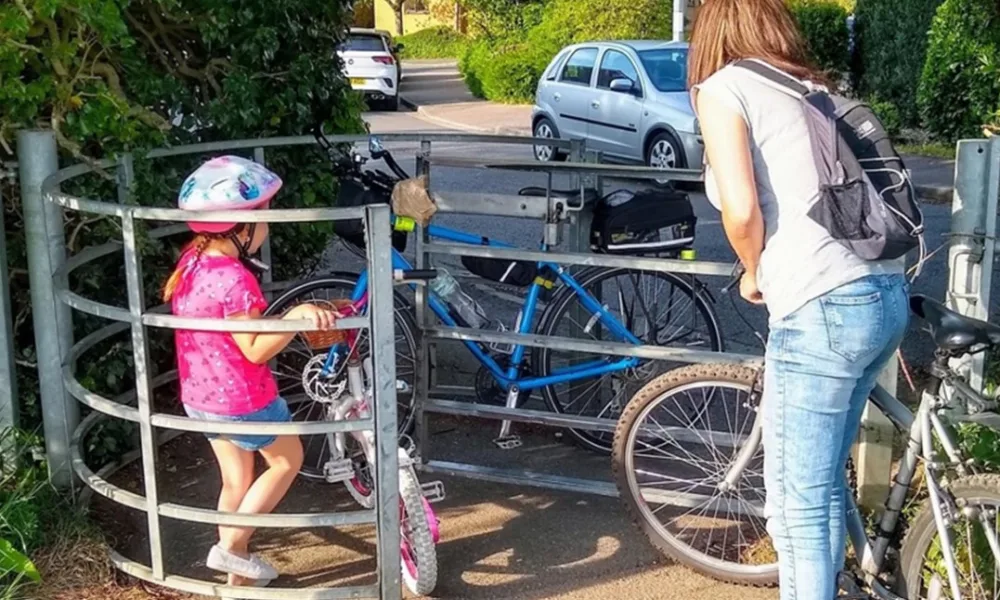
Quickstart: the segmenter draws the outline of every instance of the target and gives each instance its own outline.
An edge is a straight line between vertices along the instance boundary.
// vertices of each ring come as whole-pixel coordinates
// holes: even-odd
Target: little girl
[[[177,330],[175,336],[181,399],[187,414],[194,419],[225,422],[286,422],[292,420],[286,401],[278,396],[276,382],[266,363],[291,342],[295,333],[241,333]],[[183,252],[177,266],[164,287],[163,299],[172,303],[172,314],[189,318],[258,319],[267,306],[257,280],[243,263],[258,264],[251,256],[257,252],[268,235],[267,223],[188,223],[196,235]],[[241,513],[269,513],[287,493],[303,461],[302,445],[297,436],[206,434],[219,464],[223,483],[217,510]],[[267,206],[283,184],[278,176],[256,163],[239,157],[225,156],[207,161],[185,180],[178,198],[179,208],[192,211],[247,210]],[[247,550],[253,528],[219,526],[219,542],[209,552],[206,566],[229,574],[229,585],[264,584],[277,577],[276,569]],[[312,320],[319,329],[330,329],[338,315],[313,305],[299,305],[282,318]],[[261,453],[269,468],[254,481],[255,452]]]

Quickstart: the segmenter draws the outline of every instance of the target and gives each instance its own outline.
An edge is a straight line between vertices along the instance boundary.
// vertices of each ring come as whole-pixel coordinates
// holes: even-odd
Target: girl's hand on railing
[[[325,331],[333,329],[337,319],[342,316],[339,312],[311,304],[302,304],[294,308],[284,315],[284,319],[291,320],[309,320],[314,324],[317,329]]]

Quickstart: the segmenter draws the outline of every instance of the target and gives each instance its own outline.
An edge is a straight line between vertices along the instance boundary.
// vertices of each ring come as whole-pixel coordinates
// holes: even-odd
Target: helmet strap
[[[249,251],[256,231],[256,223],[250,223],[244,226],[248,228],[248,234],[246,240],[241,240],[238,235],[242,228],[236,228],[230,232],[228,236],[237,248],[239,255],[239,259],[249,268],[254,271],[261,273],[265,272],[269,270],[269,266],[262,261],[252,256]]]

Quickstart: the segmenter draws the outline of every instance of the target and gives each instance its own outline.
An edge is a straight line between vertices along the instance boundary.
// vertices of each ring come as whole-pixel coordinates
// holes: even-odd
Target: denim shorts
[[[292,420],[291,415],[286,401],[279,397],[263,408],[255,412],[242,415],[223,415],[196,410],[185,405],[184,409],[188,416],[194,419],[222,422],[288,422]],[[271,435],[204,433],[209,440],[224,439],[229,441],[241,449],[249,451],[258,451],[274,443],[277,436]]]

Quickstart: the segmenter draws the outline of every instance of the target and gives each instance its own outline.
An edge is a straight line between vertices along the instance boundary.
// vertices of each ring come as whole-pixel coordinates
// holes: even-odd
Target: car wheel
[[[537,138],[552,139],[558,139],[559,135],[555,125],[549,118],[540,118],[534,126],[533,131],[533,136]],[[564,160],[564,156],[560,153],[558,149],[552,146],[533,146],[533,152],[536,159],[541,162],[551,162]]]
[[[667,132],[661,132],[654,137],[650,142],[646,154],[646,162],[649,167],[660,169],[669,169],[684,168],[685,162],[682,148],[680,144],[674,136]]]

